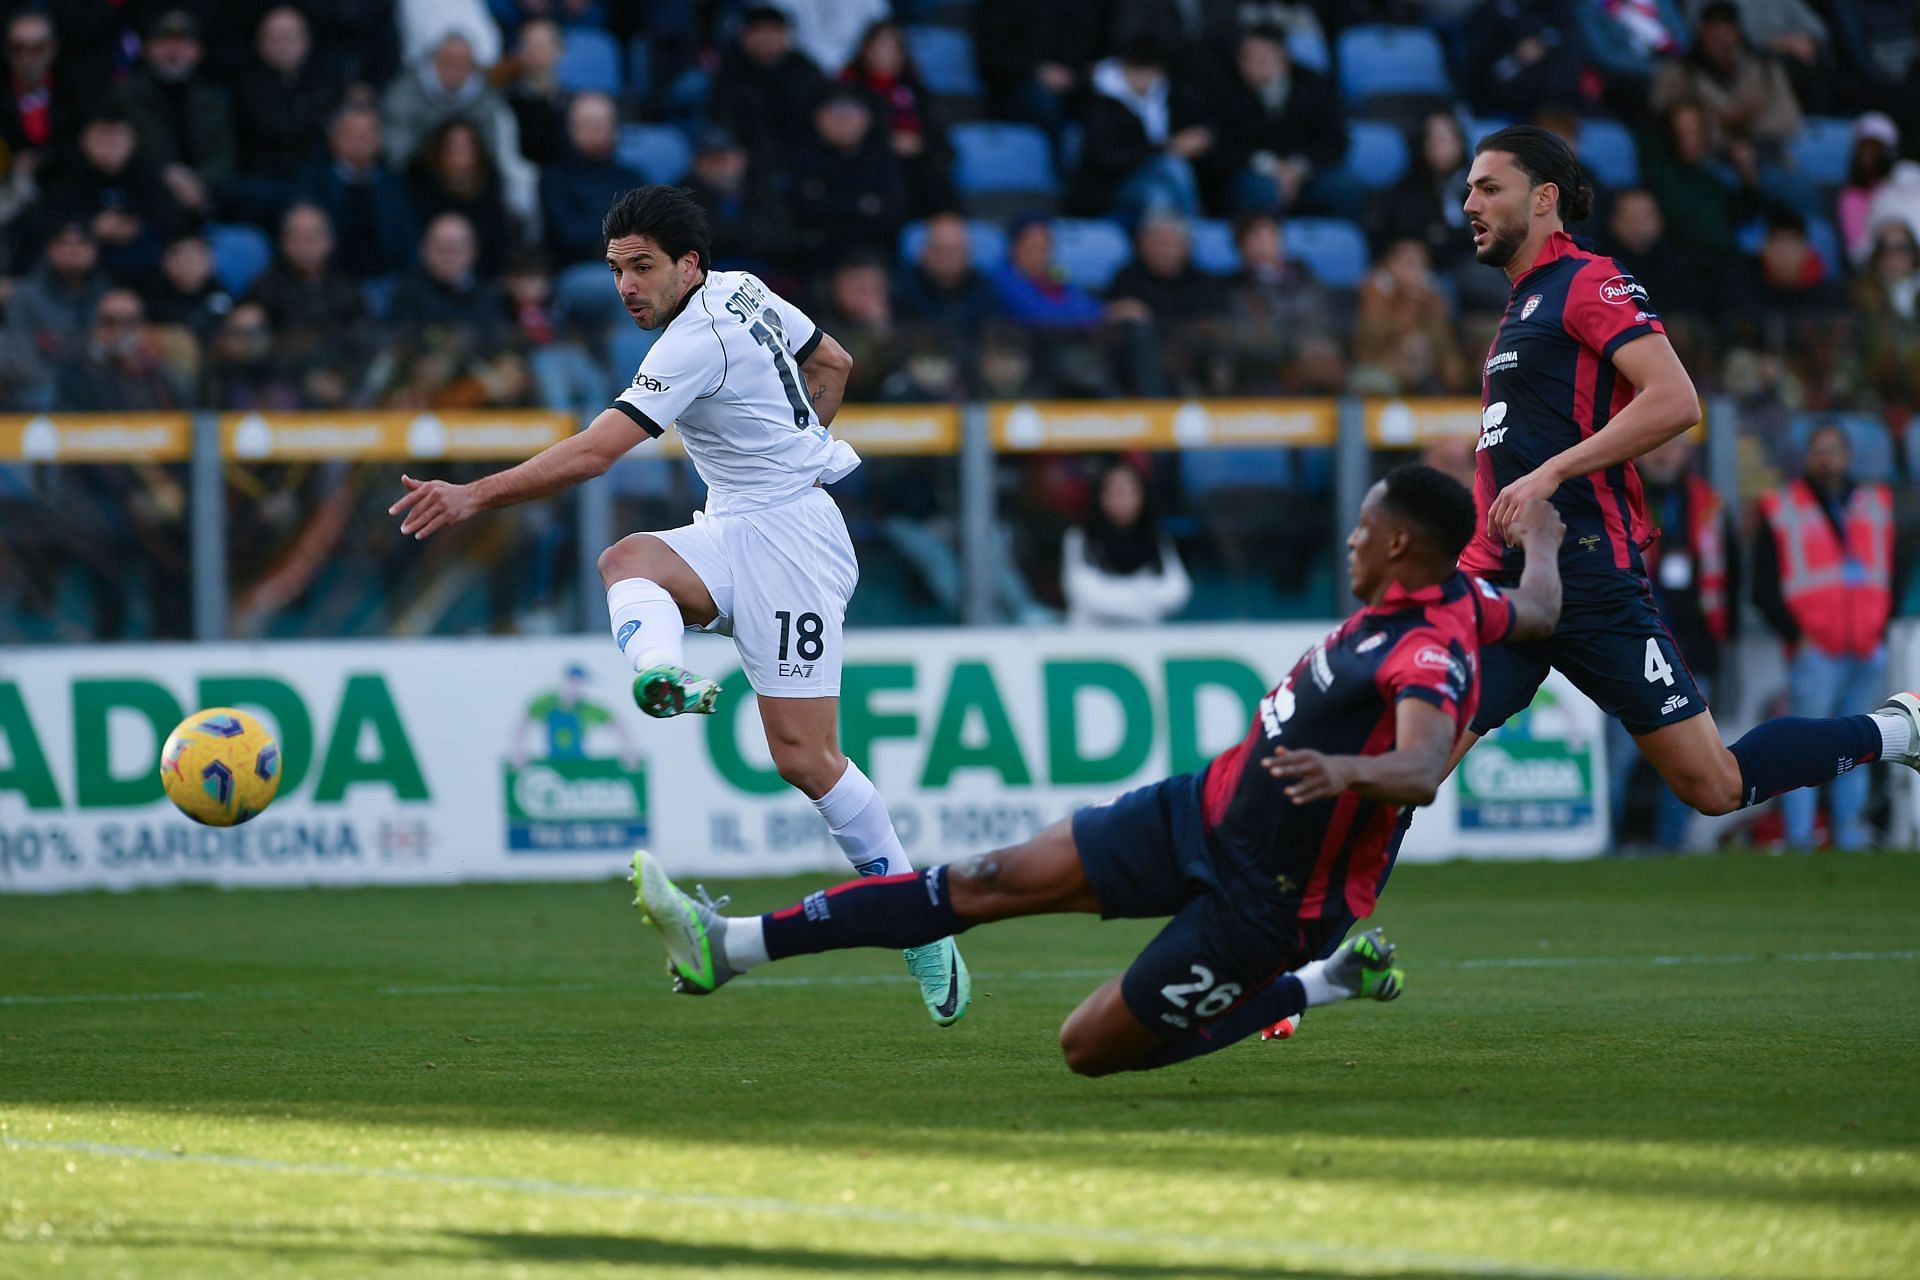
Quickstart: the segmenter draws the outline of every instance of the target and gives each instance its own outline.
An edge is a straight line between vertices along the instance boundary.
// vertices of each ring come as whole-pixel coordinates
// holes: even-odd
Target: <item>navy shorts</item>
[[[1484,735],[1530,705],[1550,668],[1559,670],[1605,714],[1637,736],[1687,719],[1706,711],[1708,706],[1655,604],[1645,576],[1622,572],[1571,578],[1564,582],[1562,615],[1553,635],[1540,642],[1498,644],[1482,649],[1481,698],[1471,731]]]
[[[1272,875],[1245,858],[1218,847],[1204,829],[1201,795],[1205,776],[1197,772],[1141,787],[1105,804],[1081,809],[1072,818],[1072,833],[1086,875],[1106,919],[1172,917],[1122,976],[1122,995],[1130,1011],[1147,1028],[1168,1037],[1198,1032],[1277,976],[1330,952],[1339,944],[1353,920],[1299,919],[1297,898],[1281,891]]]

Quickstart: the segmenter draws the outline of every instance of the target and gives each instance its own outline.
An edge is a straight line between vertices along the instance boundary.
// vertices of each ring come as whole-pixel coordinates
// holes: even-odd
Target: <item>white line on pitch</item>
[[[1709,966],[1754,963],[1833,963],[1920,960],[1920,949],[1896,950],[1589,957],[1517,957],[1425,962],[1422,970],[1548,969],[1552,968]],[[351,998],[370,993],[348,986],[318,988],[245,989],[172,992],[0,995],[0,1006],[61,1005],[71,1004]],[[448,995],[526,994],[631,991],[631,983],[558,982],[517,984],[495,983],[390,985],[375,989],[369,994],[397,998]],[[916,981],[909,975],[875,974],[871,975],[754,975],[741,980],[739,990],[905,984]],[[1118,971],[1118,966],[1109,968],[1016,971],[1004,973],[975,972],[980,981],[1041,981],[1107,977]]]
[[[980,1215],[925,1213],[858,1205],[810,1203],[774,1197],[681,1193],[536,1179],[450,1173],[324,1162],[298,1162],[251,1156],[189,1153],[90,1141],[45,1141],[0,1135],[0,1146],[20,1151],[41,1151],[299,1175],[365,1178],[582,1199],[633,1201],[656,1207],[781,1215],[955,1231],[973,1235],[1063,1237],[1075,1240],[1193,1252],[1256,1254],[1269,1265],[1287,1258],[1363,1269],[1355,1275],[1420,1268],[1502,1280],[1649,1280],[1616,1273],[1559,1270],[1475,1257],[1417,1251],[1317,1244],[1280,1239],[1158,1233],[1119,1228],[1003,1219]]]

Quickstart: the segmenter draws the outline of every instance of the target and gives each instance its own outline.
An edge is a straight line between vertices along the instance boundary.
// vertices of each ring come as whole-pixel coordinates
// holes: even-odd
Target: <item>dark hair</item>
[[[616,197],[602,223],[602,236],[608,242],[625,236],[644,236],[654,241],[670,259],[677,261],[691,251],[697,253],[701,270],[711,270],[711,224],[707,213],[687,188],[661,184],[633,188]]]
[[[1382,505],[1395,515],[1415,526],[1432,540],[1436,548],[1450,560],[1456,559],[1472,539],[1478,525],[1474,496],[1456,480],[1436,468],[1420,463],[1407,463],[1395,468],[1386,477]]]
[[[1090,564],[1106,573],[1124,576],[1149,568],[1158,573],[1163,567],[1160,520],[1148,479],[1141,469],[1123,458],[1110,458],[1101,465],[1094,483],[1089,511],[1082,525],[1085,553]],[[1131,475],[1141,489],[1142,501],[1139,516],[1131,526],[1117,526],[1106,515],[1101,500],[1106,483],[1113,474],[1123,471]]]
[[[1765,230],[1768,236],[1779,230],[1799,235],[1803,238],[1807,237],[1809,228],[1807,219],[1795,209],[1782,205],[1774,205],[1767,209],[1764,219]]]
[[[1482,137],[1474,149],[1475,156],[1491,151],[1509,153],[1534,187],[1552,181],[1560,191],[1556,211],[1564,224],[1585,220],[1593,210],[1594,190],[1586,181],[1578,161],[1564,139],[1548,130],[1534,125],[1512,125]]]

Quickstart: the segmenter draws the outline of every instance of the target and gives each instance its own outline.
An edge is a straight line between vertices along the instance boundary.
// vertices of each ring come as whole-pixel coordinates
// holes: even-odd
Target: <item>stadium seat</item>
[[[634,36],[629,40],[626,50],[626,87],[629,94],[636,99],[645,99],[651,87],[652,51],[650,42],[643,36]]]
[[[1405,173],[1409,163],[1409,150],[1405,139],[1398,129],[1388,124],[1372,121],[1354,121],[1349,126],[1349,143],[1343,167],[1352,173],[1363,187],[1371,191],[1391,188]]]
[[[1804,120],[1802,132],[1789,149],[1795,170],[1803,178],[1823,186],[1837,186],[1845,182],[1853,145],[1851,121],[1843,118],[1809,117]]]
[[[1330,286],[1341,288],[1356,288],[1366,274],[1369,264],[1367,241],[1358,226],[1344,219],[1326,218],[1293,218],[1284,223],[1284,242],[1287,255],[1305,264],[1319,280]]]
[[[1181,488],[1190,506],[1203,506],[1209,494],[1220,490],[1254,488],[1290,489],[1295,479],[1294,451],[1280,447],[1242,449],[1190,449],[1182,452],[1180,460]]]
[[[1387,94],[1452,94],[1440,40],[1429,30],[1412,26],[1362,25],[1349,28],[1339,35],[1336,46],[1342,95],[1350,102]]]
[[[973,263],[976,270],[990,272],[997,269],[1006,259],[1007,241],[1003,230],[990,222],[975,220],[968,223],[968,235]],[[926,237],[925,222],[916,221],[903,228],[898,248],[900,260],[904,266],[917,261]]]
[[[1287,49],[1294,63],[1324,74],[1330,69],[1332,56],[1324,35],[1317,32],[1296,29],[1289,32],[1286,41]]]
[[[556,79],[562,88],[574,93],[592,91],[617,94],[621,91],[621,52],[618,43],[604,31],[589,27],[573,26],[565,32],[562,54],[555,70]]]
[[[241,294],[271,264],[273,253],[272,244],[265,233],[253,226],[242,224],[209,224],[204,232],[212,254],[214,274],[222,286],[233,295]]]
[[[1045,132],[1032,126],[1000,123],[970,123],[957,125],[950,132],[956,155],[953,176],[956,187],[962,195],[992,192],[1040,192],[1051,195],[1058,189]]]
[[[935,95],[977,97],[982,91],[977,75],[971,37],[966,31],[947,26],[908,26],[904,32],[907,48],[928,90]]]
[[[1512,121],[1499,117],[1476,117],[1463,115],[1459,117],[1469,156],[1480,139],[1500,129],[1508,126]]]
[[[1061,218],[1053,221],[1052,226],[1055,261],[1070,283],[1087,290],[1103,290],[1118,271],[1132,256],[1132,246],[1126,234],[1115,224],[1106,220]]]
[[[1895,479],[1895,459],[1892,436],[1883,420],[1870,413],[1852,412],[1848,413],[1803,413],[1795,416],[1791,423],[1791,436],[1796,456],[1803,452],[1813,428],[1818,424],[1837,421],[1845,430],[1852,452],[1852,471],[1856,479],[1866,482],[1887,482]]]
[[[1598,119],[1582,119],[1577,148],[1580,161],[1603,185],[1616,188],[1633,186],[1639,182],[1640,168],[1636,142],[1630,131],[1617,121]]]
[[[1196,219],[1189,223],[1192,258],[1195,267],[1207,274],[1226,275],[1237,272],[1240,268],[1240,261],[1231,223],[1222,219]]]
[[[620,127],[617,156],[620,162],[638,170],[650,183],[677,182],[690,170],[693,158],[691,146],[685,134],[677,128],[661,125],[627,124]]]

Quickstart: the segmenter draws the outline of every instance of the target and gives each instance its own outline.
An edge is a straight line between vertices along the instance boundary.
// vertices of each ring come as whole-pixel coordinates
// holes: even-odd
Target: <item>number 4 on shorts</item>
[[[1671,687],[1674,683],[1673,669],[1662,654],[1657,637],[1648,637],[1646,648],[1644,677],[1648,683],[1659,683]]]

